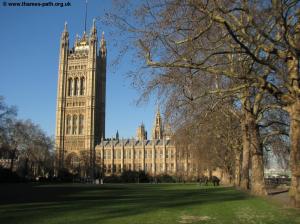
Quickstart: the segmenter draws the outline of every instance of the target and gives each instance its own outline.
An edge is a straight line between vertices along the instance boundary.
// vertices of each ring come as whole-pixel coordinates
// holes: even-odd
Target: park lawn
[[[161,223],[165,224],[174,223],[226,223],[230,224],[239,223],[264,224],[262,223],[279,224],[287,224],[300,223],[300,211],[296,209],[288,209],[267,199],[254,197],[229,187],[198,186],[197,184],[108,184],[100,185],[78,184],[54,184],[48,185],[26,184],[0,184],[0,223],[28,223],[32,224],[37,223],[45,223],[49,224],[54,223],[78,223],[82,224],[91,223],[99,223],[103,224],[110,223],[118,224],[151,223]]]

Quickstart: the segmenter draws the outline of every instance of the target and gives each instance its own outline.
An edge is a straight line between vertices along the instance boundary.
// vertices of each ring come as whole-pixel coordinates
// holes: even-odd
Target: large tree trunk
[[[243,147],[242,156],[242,165],[241,180],[240,185],[241,189],[246,190],[250,189],[249,188],[249,175],[250,157],[250,140],[249,135],[248,126],[245,120],[241,122],[242,128],[242,143]]]
[[[255,195],[267,195],[267,193],[264,178],[264,169],[263,152],[263,148],[260,139],[259,128],[254,118],[252,117],[249,121],[249,130],[251,142],[251,157],[252,155],[251,162],[252,167],[251,186],[251,193]]]
[[[300,100],[298,100],[298,101],[289,107],[288,110],[290,117],[290,139],[291,147],[290,160],[291,176],[292,174],[291,181],[291,185],[289,193],[291,202],[294,207],[300,207]]]
[[[240,187],[241,181],[241,151],[238,149],[236,149],[235,167],[235,173],[234,184],[236,187]]]

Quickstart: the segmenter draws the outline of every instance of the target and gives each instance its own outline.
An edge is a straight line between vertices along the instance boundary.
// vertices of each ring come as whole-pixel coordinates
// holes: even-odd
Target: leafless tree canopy
[[[21,177],[26,178],[47,177],[45,176],[53,175],[54,169],[54,161],[53,140],[44,133],[39,126],[34,124],[29,120],[24,121],[17,118],[16,108],[7,106],[4,102],[3,96],[0,100],[0,154],[1,162],[0,167],[10,169],[11,172],[17,172]]]
[[[189,150],[197,152],[212,163],[233,170],[236,180],[245,189],[249,188],[249,170],[252,170],[251,185],[253,194],[265,194],[264,175],[264,151],[271,151],[285,164],[289,162],[292,174],[292,181],[290,193],[293,204],[300,207],[300,194],[299,190],[300,170],[299,160],[300,156],[300,95],[299,76],[300,26],[300,2],[291,0],[254,1],[232,0],[217,1],[213,0],[155,0],[137,3],[129,1],[116,1],[116,9],[118,13],[109,13],[105,21],[114,25],[114,31],[123,33],[122,44],[132,52],[136,52],[135,57],[137,68],[135,72],[131,73],[134,85],[142,90],[141,99],[145,99],[154,93],[158,93],[164,106],[167,117],[175,130],[178,143],[186,141],[190,145]],[[214,144],[205,144],[207,141]],[[240,150],[238,145],[243,145]]]

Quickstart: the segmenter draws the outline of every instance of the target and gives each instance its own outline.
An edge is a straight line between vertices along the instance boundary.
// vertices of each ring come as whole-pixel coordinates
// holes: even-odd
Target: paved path
[[[290,207],[289,200],[288,192],[283,192],[285,193],[281,193],[270,195],[267,197],[270,198],[272,200],[273,200],[285,206],[286,207]]]

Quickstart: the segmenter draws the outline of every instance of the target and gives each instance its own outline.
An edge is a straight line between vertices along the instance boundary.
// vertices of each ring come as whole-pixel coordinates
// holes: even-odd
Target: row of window
[[[118,172],[122,172],[121,165],[122,164],[112,164],[114,165],[108,164],[104,164],[104,171],[108,173],[115,172],[120,173]],[[124,164],[123,169],[126,170],[134,170],[138,171],[139,170],[143,170],[142,164],[140,163],[136,164]],[[171,164],[166,163],[165,171],[170,172],[176,171],[175,170],[175,168],[174,163],[169,163]],[[145,163],[145,172],[151,172],[152,170],[152,164],[150,163]],[[163,164],[157,164],[156,167],[156,171],[159,172],[163,172]]]
[[[75,96],[84,95],[85,93],[85,78],[83,77],[79,78],[81,79],[77,78],[69,78],[68,81],[68,96]]]
[[[124,159],[132,159],[132,150],[130,149],[125,149],[124,152]],[[165,158],[175,158],[175,155],[174,150],[166,150]],[[109,150],[104,150],[104,159],[111,159],[112,151],[111,149],[107,149]],[[134,154],[134,158],[137,159],[142,159],[142,150],[136,150]],[[152,149],[148,150],[145,150],[145,159],[149,159],[152,158]],[[121,159],[121,150],[116,150],[114,154],[114,159]],[[155,158],[163,158],[163,149],[157,151],[155,155]]]
[[[83,134],[84,130],[84,116],[82,115],[67,115],[66,124],[66,134],[69,135],[75,135],[79,134],[79,135]]]
[[[190,163],[184,164],[182,164],[178,163],[177,167],[178,165],[178,170],[184,170],[192,172],[196,172],[197,171],[197,167]]]
[[[86,69],[87,66],[85,65],[76,65],[74,66],[69,66],[69,70],[80,69]]]

